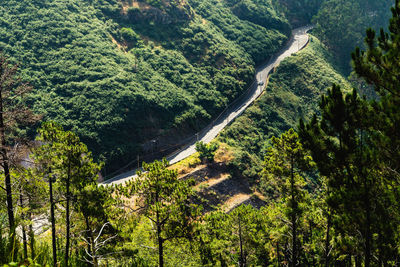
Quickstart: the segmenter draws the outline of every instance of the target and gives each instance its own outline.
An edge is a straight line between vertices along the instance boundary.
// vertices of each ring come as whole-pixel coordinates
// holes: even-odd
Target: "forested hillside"
[[[388,1],[384,2],[363,4],[357,1],[321,0],[308,1],[270,0],[241,1],[237,0],[146,1],[120,0],[26,1],[4,0],[0,8],[0,50],[13,62],[19,64],[22,77],[34,87],[30,102],[35,112],[42,114],[44,119],[52,119],[78,134],[94,153],[95,157],[106,162],[106,173],[142,154],[148,153],[150,140],[156,140],[158,147],[170,147],[204,126],[244,90],[253,78],[255,66],[267,59],[283,46],[289,36],[291,27],[314,22],[316,26],[315,34],[333,51],[343,66],[348,66],[350,48],[361,43],[363,29],[370,25],[377,27],[386,22]],[[342,42],[336,42],[342,33]]]
[[[342,68],[347,74],[351,71],[350,60],[350,54],[354,47],[364,45],[364,34],[366,29],[370,27],[378,31],[381,27],[386,28],[388,24],[388,20],[390,16],[390,11],[389,6],[393,5],[393,1],[389,0],[325,0],[322,4],[317,14],[313,17],[312,21],[316,26],[315,33],[335,54],[339,60]]]
[[[328,48],[312,35],[309,45],[303,50],[289,58],[285,59],[271,76],[266,91],[253,106],[249,109],[222,133],[220,139],[237,148],[236,157],[232,164],[238,175],[254,179],[258,176],[266,147],[270,145],[268,141],[272,136],[277,136],[295,126],[300,118],[307,119],[318,109],[318,103],[321,95],[334,83],[340,84],[347,89],[351,88],[350,84],[341,73],[335,58]]]
[[[346,1],[336,0],[242,0],[203,0],[89,1],[69,0],[19,1],[3,0],[0,10],[0,48],[9,59],[0,54],[0,177],[2,182],[0,188],[0,264],[6,266],[241,266],[342,266],[347,267],[400,266],[400,129],[400,0],[395,1],[388,29],[377,32],[370,28],[359,37],[365,40],[364,48],[359,48],[358,32],[364,24],[374,27],[385,25],[384,18],[392,3],[355,0]],[[317,23],[304,50],[281,62],[268,79],[266,89],[257,101],[229,126],[211,144],[195,143],[197,153],[173,166],[165,160],[143,163],[135,178],[123,184],[108,186],[98,183],[99,174],[104,167],[103,158],[111,165],[119,165],[144,148],[147,140],[162,135],[178,140],[207,122],[239,94],[251,80],[256,66],[284,44],[292,26],[310,22]],[[236,191],[259,199],[258,205],[242,205],[243,201],[231,202],[228,210],[218,205],[237,189],[234,185],[247,187]],[[349,79],[346,65],[350,58],[353,72]],[[94,155],[82,140],[96,150]],[[371,24],[366,19],[376,17]]]
[[[273,136],[277,136],[298,124],[298,120],[309,118],[317,110],[320,97],[333,83],[341,85],[346,91],[353,87],[348,80],[350,67],[351,51],[358,45],[363,46],[365,31],[369,26],[377,29],[388,26],[391,1],[340,1],[328,0],[326,1],[281,1],[288,19],[294,24],[311,20],[315,25],[309,45],[304,50],[282,62],[275,73],[271,75],[267,89],[263,96],[239,118],[221,134],[221,140],[235,147],[236,159],[231,163],[234,172],[238,175],[253,179],[256,179],[260,170],[266,147],[269,147],[269,139]]]
[[[94,152],[96,156],[111,165],[116,161],[120,165],[142,152],[141,144],[156,137],[173,133],[178,138],[172,139],[172,143],[203,126],[232,100],[243,91],[252,79],[255,63],[267,59],[284,44],[288,38],[290,27],[283,14],[276,11],[270,1],[238,3],[230,1],[218,1],[217,5],[211,1],[179,2],[143,2],[108,0],[84,1],[80,0],[66,1],[25,1],[5,0],[0,7],[0,49],[12,62],[19,63],[23,78],[34,87],[31,103],[35,112],[43,114],[45,119],[53,119],[77,133]],[[262,4],[263,8],[254,14],[253,7]]]

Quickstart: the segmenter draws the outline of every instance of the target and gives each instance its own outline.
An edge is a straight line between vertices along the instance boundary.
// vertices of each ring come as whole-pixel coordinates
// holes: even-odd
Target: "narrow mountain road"
[[[313,26],[306,26],[292,30],[292,37],[284,48],[267,63],[257,68],[256,72],[255,81],[247,92],[248,92],[240,101],[228,109],[224,116],[220,116],[203,134],[198,136],[198,140],[207,143],[211,142],[223,129],[237,117],[253,102],[260,96],[266,87],[266,81],[271,71],[284,59],[299,51],[307,45],[309,38],[307,33]],[[192,142],[177,152],[167,157],[167,159],[171,165],[188,157],[196,152],[195,147],[195,142]],[[136,169],[119,175],[102,183],[103,185],[119,184],[123,183],[135,177]],[[259,81],[264,81],[263,85],[258,84]]]

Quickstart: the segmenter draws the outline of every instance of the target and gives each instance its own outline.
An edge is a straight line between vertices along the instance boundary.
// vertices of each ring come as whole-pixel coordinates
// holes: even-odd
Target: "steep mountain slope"
[[[190,0],[191,4],[198,14],[220,28],[224,37],[235,42],[239,45],[244,48],[247,53],[251,55],[252,59],[257,63],[264,61],[268,56],[276,52],[276,47],[281,45],[277,42],[283,32],[286,36],[290,34],[290,27],[282,13],[278,13],[274,8],[272,0],[253,1],[246,1],[232,0],[228,1],[206,0]]]
[[[386,28],[390,17],[390,7],[395,2],[391,0],[324,0],[318,12],[312,21],[316,25],[315,32],[316,36],[322,40],[335,54],[338,57],[344,71],[350,72],[350,55],[356,46],[363,46],[364,42],[365,30],[371,27],[378,31],[382,27]]]
[[[306,49],[281,63],[276,72],[271,77],[265,94],[237,120],[221,134],[221,139],[236,149],[235,158],[232,163],[232,170],[236,175],[250,178],[257,179],[263,157],[264,148],[269,145],[268,141],[270,137],[277,136],[292,127],[296,127],[300,118],[309,118],[318,108],[318,102],[321,96],[334,82],[349,90],[352,86],[346,77],[349,73],[350,54],[356,45],[362,46],[366,28],[371,27],[378,29],[386,26],[390,15],[389,8],[394,2],[390,0],[376,1],[353,0],[349,1],[335,0],[303,0],[299,1],[281,0],[280,2],[289,21],[294,25],[312,20],[315,26],[310,44]],[[353,84],[357,87],[361,84]]]
[[[0,8],[0,50],[9,57],[12,62],[19,63],[24,80],[29,81],[35,89],[30,102],[36,112],[43,114],[46,120],[53,119],[79,134],[98,158],[107,161],[106,173],[122,165],[139,155],[170,147],[205,125],[246,88],[252,78],[255,65],[267,59],[283,45],[288,38],[291,26],[308,23],[315,14],[316,34],[338,57],[342,66],[348,65],[348,48],[357,44],[358,37],[371,18],[376,27],[386,20],[388,0],[382,1],[303,0],[299,1],[285,0],[190,0],[170,1],[148,0],[144,1],[128,0],[58,0],[28,1],[4,0]],[[355,17],[351,26],[341,23]]]
[[[239,118],[222,133],[220,139],[235,148],[235,158],[230,165],[237,175],[255,179],[258,175],[263,157],[264,148],[268,145],[268,139],[273,136],[277,136],[284,131],[297,126],[299,118],[309,118],[317,108],[320,97],[333,83],[341,84],[345,88],[350,89],[351,85],[340,72],[332,53],[316,37],[312,36],[309,45],[303,50],[289,58],[285,59],[271,76],[266,91],[255,104],[245,111],[243,115]]]
[[[255,64],[268,58],[287,41],[290,27],[284,16],[271,6],[266,7],[270,12],[253,16],[253,9],[231,1],[154,1],[139,2],[135,1],[100,0],[85,1],[81,0],[27,1],[5,0],[0,7],[0,51],[9,56],[11,61],[20,63],[22,77],[34,86],[35,90],[31,100],[33,108],[45,118],[61,122],[65,127],[78,133],[100,159],[106,160],[109,167],[120,165],[147,149],[144,143],[158,137],[160,145],[173,142],[159,137],[180,129],[176,139],[203,126],[243,90],[252,78]],[[260,1],[245,1],[254,6]],[[204,6],[215,7],[208,12]],[[270,1],[261,1],[269,5]]]

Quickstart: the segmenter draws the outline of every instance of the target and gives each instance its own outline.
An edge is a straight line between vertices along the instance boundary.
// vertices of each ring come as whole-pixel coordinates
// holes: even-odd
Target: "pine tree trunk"
[[[71,179],[70,174],[71,170],[70,169],[70,163],[68,166],[67,180],[66,183],[66,236],[65,255],[65,266],[68,267],[69,256],[70,238],[70,177]]]
[[[24,227],[24,223],[22,223],[21,226],[22,229],[23,245],[24,259],[27,259],[28,257],[27,239],[25,225]],[[21,188],[20,194],[20,198],[19,198],[21,210],[23,210],[24,206],[23,205],[23,201],[22,190]],[[25,216],[23,212],[21,215],[21,219],[24,220],[25,218]]]
[[[56,267],[57,265],[57,256],[56,237],[55,218],[54,209],[53,190],[52,186],[53,182],[53,178],[51,176],[50,171],[49,174],[49,183],[50,203],[50,216],[52,231],[52,238],[53,266]]]
[[[372,241],[371,232],[371,221],[370,208],[370,204],[368,190],[366,183],[365,184],[365,194],[364,199],[365,203],[366,219],[366,230],[365,237],[366,235],[365,254],[365,267],[370,267],[371,255],[371,245]]]
[[[34,246],[35,242],[35,238],[32,224],[30,224],[29,227],[29,242],[31,253],[31,258],[34,259],[35,259],[35,248]],[[29,212],[29,216],[30,220],[32,220],[32,216]]]
[[[4,171],[5,179],[6,195],[7,211],[8,215],[9,225],[10,233],[9,231],[10,242],[10,246],[9,251],[14,250],[14,259],[17,255],[17,249],[14,249],[16,244],[15,220],[13,210],[14,212],[12,198],[11,175],[10,177],[9,162],[6,148],[5,127],[3,114],[4,110],[3,105],[3,101],[2,88],[0,88],[0,134],[1,142],[2,148],[1,146],[2,166]]]
[[[28,257],[27,239],[26,230],[24,225],[21,225],[22,230],[23,244],[24,259],[27,259]]]
[[[11,180],[9,168],[9,164],[7,152],[6,148],[5,127],[3,114],[4,110],[3,105],[3,97],[0,89],[0,130],[1,146],[2,144],[1,150],[2,162],[5,178],[6,195],[7,207],[8,216],[10,231],[10,235],[12,238],[14,244],[15,234],[15,221],[13,212],[12,193]]]
[[[34,240],[34,233],[32,224],[31,222],[29,225],[29,234],[28,232],[29,240],[29,244],[31,252],[31,259],[35,259],[35,255]],[[28,193],[28,203],[29,207],[32,207],[32,203],[31,198]],[[32,223],[32,217],[31,209],[29,209],[28,214],[29,219]]]
[[[93,235],[91,238],[92,243],[93,255],[94,253],[93,258],[93,265],[94,267],[98,267],[99,265],[98,266],[98,261],[97,256],[95,250],[95,245]]]
[[[158,242],[159,250],[158,248],[159,260],[159,267],[163,267],[164,266],[163,255],[163,240],[161,236],[161,229],[160,225],[157,225],[157,232]]]
[[[159,267],[163,267],[164,266],[163,253],[163,243],[164,241],[161,235],[162,230],[161,227],[161,223],[159,211],[157,209],[156,213],[156,217],[157,233],[158,244],[159,250],[158,248],[159,260]],[[156,203],[158,200],[158,194],[156,194]]]

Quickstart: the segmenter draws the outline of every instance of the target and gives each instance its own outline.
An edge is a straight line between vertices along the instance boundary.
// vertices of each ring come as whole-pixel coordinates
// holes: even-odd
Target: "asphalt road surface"
[[[223,129],[237,117],[253,102],[261,95],[266,86],[266,81],[270,72],[284,59],[299,51],[307,45],[309,38],[307,33],[313,26],[306,26],[292,30],[292,37],[284,48],[273,57],[272,57],[270,61],[263,65],[257,68],[256,72],[255,81],[246,95],[236,104],[232,106],[228,112],[225,112],[224,116],[220,116],[209,128],[206,132],[198,136],[198,140],[207,143],[211,142]],[[196,152],[195,147],[195,142],[188,144],[182,149],[167,157],[167,159],[171,165],[188,157]],[[102,183],[103,185],[119,184],[123,183],[135,177],[136,175],[136,170],[133,170],[119,175]],[[259,81],[263,81],[263,85],[258,85]]]

